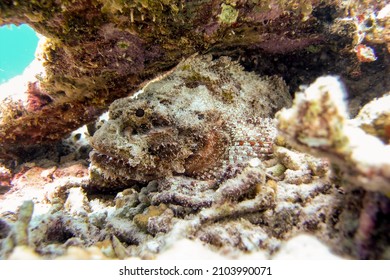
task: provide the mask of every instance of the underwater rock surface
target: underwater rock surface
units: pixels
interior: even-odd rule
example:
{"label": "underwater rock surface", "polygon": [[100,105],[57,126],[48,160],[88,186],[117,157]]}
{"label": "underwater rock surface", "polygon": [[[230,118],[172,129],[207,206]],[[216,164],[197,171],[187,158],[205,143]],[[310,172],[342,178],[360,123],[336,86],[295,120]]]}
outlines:
{"label": "underwater rock surface", "polygon": [[[98,0],[68,1],[47,1],[0,2],[0,24],[27,23],[44,35],[31,72],[0,87],[0,259],[105,259],[120,258],[164,259],[177,253],[188,253],[189,248],[211,258],[300,258],[301,253],[320,252],[325,258],[390,259],[389,138],[389,3],[385,1],[221,1],[102,1]],[[293,249],[292,256],[287,253],[298,244],[314,246],[319,250]],[[107,119],[92,123],[104,111],[109,108]],[[331,73],[341,77],[320,77]],[[81,130],[73,131],[87,122]]]}
{"label": "underwater rock surface", "polygon": [[[343,176],[358,185],[370,191],[379,191],[386,194],[390,193],[390,147],[387,142],[383,143],[380,139],[367,133],[362,129],[351,123],[347,116],[346,105],[343,100],[345,93],[340,83],[335,77],[320,78],[302,93],[297,93],[293,107],[289,109],[284,109],[278,113],[278,129],[291,146],[308,153],[331,159],[343,172]],[[371,114],[371,121],[376,123],[378,117],[384,119],[384,125],[375,128],[382,134],[386,134],[389,124],[386,116],[389,112],[388,96],[372,102],[383,104],[384,110],[377,106],[379,112],[375,113],[371,111],[374,106],[370,104],[363,108],[360,117]]]}

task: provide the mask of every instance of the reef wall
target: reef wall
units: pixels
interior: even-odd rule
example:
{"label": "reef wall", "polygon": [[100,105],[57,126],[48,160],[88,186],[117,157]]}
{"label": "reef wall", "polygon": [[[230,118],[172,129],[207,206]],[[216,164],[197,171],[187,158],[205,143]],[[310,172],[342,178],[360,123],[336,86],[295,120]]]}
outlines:
{"label": "reef wall", "polygon": [[[157,258],[184,239],[191,239],[209,252],[221,252],[230,258],[241,257],[245,253],[263,253],[262,258],[273,258],[287,240],[303,233],[315,235],[341,257],[366,259],[389,259],[389,175],[389,44],[390,6],[388,1],[348,1],[162,0],[106,1],[94,0],[68,1],[52,0],[48,1],[1,1],[0,6],[0,24],[27,23],[43,35],[32,72],[0,86],[0,258],[132,258]],[[95,125],[94,120],[108,109],[108,119]],[[87,131],[73,132],[77,127],[89,123]],[[339,75],[335,77],[317,78],[326,74]]]}
{"label": "reef wall", "polygon": [[[157,1],[140,0],[130,1],[101,1],[97,0],[69,1],[52,0],[48,1],[2,1],[0,5],[0,25],[27,23],[46,38],[40,47],[39,62],[43,67],[36,77],[26,81],[25,88],[17,95],[9,93],[7,89],[0,89],[4,100],[1,108],[0,137],[3,154],[20,153],[20,148],[61,139],[77,127],[92,121],[105,110],[111,102],[118,98],[130,95],[140,88],[141,84],[172,68],[182,59],[196,53],[212,53],[216,55],[233,55],[251,59],[254,53],[272,54],[276,58],[280,55],[303,50],[310,53],[343,53],[355,61],[357,66],[341,71],[350,73],[359,70],[357,58],[353,50],[358,43],[356,33],[358,28],[355,17],[361,16],[363,24],[371,21],[371,27],[361,32],[378,45],[388,42],[387,31],[379,32],[384,25],[388,29],[388,17],[385,13],[379,21],[368,19],[372,13],[383,8],[384,4],[360,2],[353,4],[348,1],[239,1],[224,1],[220,0],[204,1],[161,0]],[[350,15],[351,20],[343,20]]]}

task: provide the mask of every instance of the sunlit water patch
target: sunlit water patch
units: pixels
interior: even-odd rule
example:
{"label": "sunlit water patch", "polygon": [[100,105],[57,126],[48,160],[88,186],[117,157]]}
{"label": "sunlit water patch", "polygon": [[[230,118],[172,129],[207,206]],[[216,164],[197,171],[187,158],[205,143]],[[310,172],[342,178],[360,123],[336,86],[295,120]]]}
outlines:
{"label": "sunlit water patch", "polygon": [[38,43],[38,37],[34,30],[27,25],[24,24],[19,26],[9,25],[0,27],[0,85],[13,77],[22,74],[24,70],[31,62],[34,58],[35,51]]}

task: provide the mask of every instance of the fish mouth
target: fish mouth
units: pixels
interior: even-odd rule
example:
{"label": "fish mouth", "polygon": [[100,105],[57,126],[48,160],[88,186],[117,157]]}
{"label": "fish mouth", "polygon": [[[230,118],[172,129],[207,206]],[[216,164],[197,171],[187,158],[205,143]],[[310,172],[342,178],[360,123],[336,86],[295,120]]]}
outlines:
{"label": "fish mouth", "polygon": [[124,159],[119,156],[104,153],[94,150],[90,153],[90,159],[91,159],[93,163],[98,162],[104,162],[110,164],[110,163],[117,166],[122,166],[125,168],[129,168],[133,166],[129,163],[129,161]]}
{"label": "fish mouth", "polygon": [[90,154],[91,163],[94,168],[98,168],[102,176],[108,179],[117,180],[124,182],[138,182],[145,183],[159,178],[153,170],[148,170],[151,172],[147,172],[147,169],[141,169],[138,164],[134,165],[130,163],[128,159],[124,159],[120,157],[109,154],[102,153],[98,151],[94,150]]}

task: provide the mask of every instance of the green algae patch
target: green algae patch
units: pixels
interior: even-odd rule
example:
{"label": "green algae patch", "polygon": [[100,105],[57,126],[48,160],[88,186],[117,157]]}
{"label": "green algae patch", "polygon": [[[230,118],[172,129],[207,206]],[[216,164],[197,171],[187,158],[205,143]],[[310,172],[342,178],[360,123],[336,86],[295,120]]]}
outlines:
{"label": "green algae patch", "polygon": [[239,11],[237,10],[233,7],[229,5],[223,3],[221,6],[222,8],[221,14],[217,17],[219,17],[219,22],[221,23],[228,24],[232,24],[236,22],[238,17]]}

